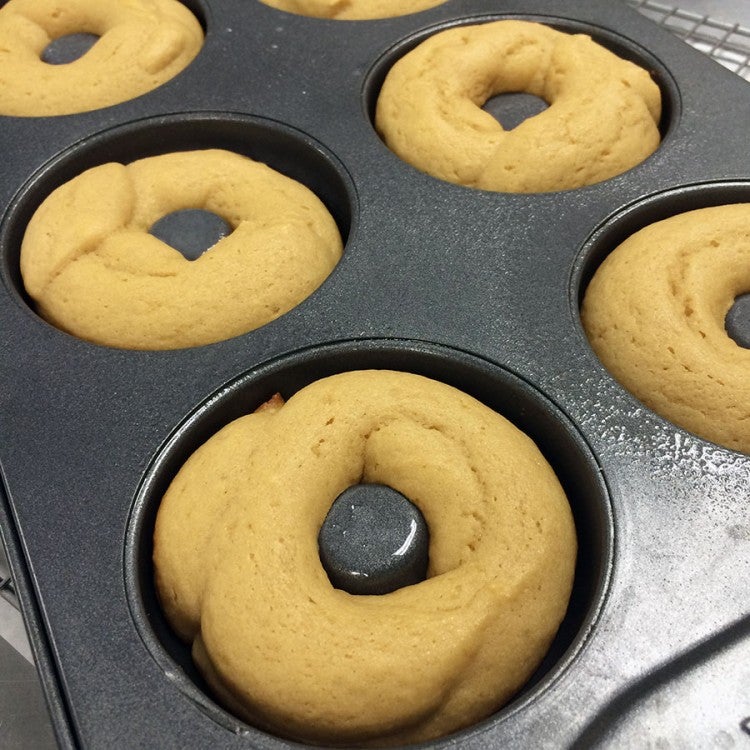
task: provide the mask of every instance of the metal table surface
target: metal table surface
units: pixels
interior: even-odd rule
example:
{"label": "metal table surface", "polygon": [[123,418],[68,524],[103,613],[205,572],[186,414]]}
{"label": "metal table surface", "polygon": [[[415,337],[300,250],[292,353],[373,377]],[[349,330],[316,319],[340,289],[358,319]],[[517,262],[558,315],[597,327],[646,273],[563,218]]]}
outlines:
{"label": "metal table surface", "polygon": [[56,746],[52,728],[21,615],[17,608],[8,564],[2,544],[0,544],[0,747],[8,750],[25,749],[42,750]]}
{"label": "metal table surface", "polygon": [[[17,750],[54,748],[56,744],[23,622],[13,595],[11,575],[2,545],[0,543],[0,749]],[[683,38],[690,44],[750,81],[750,0],[649,0],[625,0],[630,5]]]}

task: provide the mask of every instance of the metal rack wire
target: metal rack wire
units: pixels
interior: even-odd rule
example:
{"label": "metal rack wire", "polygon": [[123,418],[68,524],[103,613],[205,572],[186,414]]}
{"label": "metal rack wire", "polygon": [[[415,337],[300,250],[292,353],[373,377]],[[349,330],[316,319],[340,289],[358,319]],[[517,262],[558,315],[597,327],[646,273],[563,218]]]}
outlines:
{"label": "metal rack wire", "polygon": [[726,22],[654,0],[627,0],[628,4],[681,38],[689,44],[750,82],[750,28],[738,24]]}

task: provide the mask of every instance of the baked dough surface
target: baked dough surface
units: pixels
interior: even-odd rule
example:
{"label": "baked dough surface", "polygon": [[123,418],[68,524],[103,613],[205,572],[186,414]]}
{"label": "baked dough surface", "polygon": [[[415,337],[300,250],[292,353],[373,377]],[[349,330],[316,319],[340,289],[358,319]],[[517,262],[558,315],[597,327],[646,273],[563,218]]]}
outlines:
{"label": "baked dough surface", "polygon": [[[498,414],[457,389],[420,376],[393,371],[353,371],[315,381],[285,402],[235,420],[202,445],[182,467],[162,500],[155,527],[154,560],[157,587],[166,617],[183,640],[193,644],[193,657],[217,694],[234,713],[250,723],[289,738],[331,744],[389,745],[425,740],[460,729],[493,713],[523,685],[544,655],[567,608],[576,557],[576,535],[568,502],[552,469],[530,439]],[[357,596],[333,588],[319,560],[316,536],[332,503],[343,490],[359,482],[385,483],[418,505],[430,529],[428,580],[382,596]]]}
{"label": "baked dough surface", "polygon": [[645,227],[620,244],[601,265],[587,288],[581,311],[583,325],[595,352],[612,375],[644,404],[677,425],[715,443],[750,454],[750,351],[736,344],[725,331],[725,317],[737,296],[750,292],[750,203],[719,206],[686,212]]}
{"label": "baked dough surface", "polygon": [[342,20],[362,20],[384,18],[405,15],[428,9],[443,4],[447,0],[259,0],[266,5],[295,14],[313,17]]}
{"label": "baked dough surface", "polygon": [[[571,35],[534,22],[505,20],[483,24],[459,27],[436,33],[404,56],[390,69],[377,100],[376,127],[388,147],[404,160],[427,174],[447,181],[479,189],[508,192],[540,192],[564,190],[596,183],[624,172],[644,160],[660,143],[661,94],[647,71],[613,54],[582,34]],[[543,98],[550,106],[508,132],[482,106],[495,94],[523,92]]]}
{"label": "baked dough surface", "polygon": [[[94,167],[59,187],[43,202],[30,221],[21,246],[21,270],[25,287],[42,317],[70,334],[99,344],[128,349],[168,349],[196,346],[226,339],[262,326],[299,304],[321,284],[342,256],[342,241],[335,221],[320,200],[307,187],[251,159],[222,149],[168,153],[127,164],[109,163]],[[194,261],[187,260],[181,253],[147,232],[165,214],[188,208],[209,210],[223,218],[234,230]]]}
{"label": "baked dough surface", "polygon": [[[89,111],[129,100],[156,88],[177,75],[196,57],[203,44],[203,31],[197,19],[184,5],[176,0],[9,0],[0,10],[0,114],[18,116],[51,116]],[[91,33],[100,37],[89,51],[71,63],[56,65],[43,62],[40,55],[53,39],[76,33]]]}

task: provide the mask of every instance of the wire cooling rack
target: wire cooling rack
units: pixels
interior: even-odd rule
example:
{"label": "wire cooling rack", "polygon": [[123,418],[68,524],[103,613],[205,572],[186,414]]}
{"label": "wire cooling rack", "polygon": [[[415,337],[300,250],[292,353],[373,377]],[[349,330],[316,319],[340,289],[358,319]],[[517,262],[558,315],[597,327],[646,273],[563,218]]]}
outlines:
{"label": "wire cooling rack", "polygon": [[627,0],[628,4],[681,38],[689,44],[750,82],[750,28],[737,23],[724,22],[705,15],[653,0]]}

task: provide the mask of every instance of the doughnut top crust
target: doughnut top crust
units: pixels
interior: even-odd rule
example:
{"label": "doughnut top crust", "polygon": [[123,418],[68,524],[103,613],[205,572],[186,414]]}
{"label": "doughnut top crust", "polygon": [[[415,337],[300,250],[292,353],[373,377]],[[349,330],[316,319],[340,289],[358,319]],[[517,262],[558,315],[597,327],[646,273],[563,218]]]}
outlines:
{"label": "doughnut top crust", "polygon": [[[195,58],[203,45],[203,31],[197,19],[184,5],[176,0],[9,0],[0,10],[0,114],[16,116],[51,116],[84,112],[127,101],[156,88],[177,75]],[[41,56],[46,46],[55,39],[74,33],[86,33],[100,36],[94,46],[78,59],[66,64],[54,65],[42,61]]]}
{"label": "doughnut top crust", "polygon": [[726,447],[750,454],[750,351],[736,344],[725,330],[725,317],[737,296],[750,292],[750,203],[712,207],[690,211],[647,226],[624,241],[601,264],[586,291],[581,311],[583,325],[594,351],[615,378],[649,408],[688,431]]}
{"label": "doughnut top crust", "polygon": [[[23,238],[20,263],[24,284],[40,315],[58,328],[94,343],[128,349],[175,349],[220,341],[262,326],[299,304],[321,284],[342,256],[342,242],[336,223],[321,201],[307,187],[249,158],[223,150],[173,152],[124,164],[108,163],[90,169],[54,190],[35,212]],[[234,230],[195,260],[188,260],[177,250],[147,232],[155,222],[171,212],[192,208],[216,213]]]}
{"label": "doughnut top crust", "polygon": [[375,19],[405,15],[428,9],[442,4],[447,0],[259,0],[266,5],[295,14],[319,18],[342,20],[360,20]]}
{"label": "doughnut top crust", "polygon": [[[181,638],[193,645],[193,657],[220,700],[236,715],[261,728],[296,740],[339,745],[394,745],[430,739],[463,728],[493,713],[523,685],[542,659],[567,608],[576,558],[576,535],[568,502],[552,469],[531,440],[501,416],[459,390],[420,376],[394,371],[353,371],[315,381],[291,397],[230,423],[201,446],[182,467],[163,498],[156,521],[154,549],[156,584],[165,615]],[[347,488],[361,482],[386,484],[418,505],[430,529],[428,579],[383,595],[352,595],[332,587],[320,561],[316,538],[332,502]]]}
{"label": "doughnut top crust", "polygon": [[[538,23],[506,20],[470,26],[463,26],[436,33],[395,63],[386,77],[377,101],[376,128],[387,145],[404,161],[439,179],[475,188],[507,192],[541,192],[565,190],[596,183],[626,171],[648,157],[660,144],[661,94],[645,69],[620,58],[582,34],[567,34]],[[521,91],[544,99],[550,106],[509,131],[481,107],[494,95]]]}

